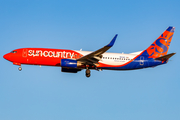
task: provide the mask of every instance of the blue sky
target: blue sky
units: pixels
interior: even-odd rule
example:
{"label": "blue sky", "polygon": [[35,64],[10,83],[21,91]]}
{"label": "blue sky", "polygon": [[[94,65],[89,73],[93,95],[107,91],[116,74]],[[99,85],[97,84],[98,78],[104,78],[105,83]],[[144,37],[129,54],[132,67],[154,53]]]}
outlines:
{"label": "blue sky", "polygon": [[[0,38],[1,42],[0,47],[1,64],[0,81],[0,120],[40,120],[38,119],[48,120],[117,120],[121,119],[126,120],[167,120],[171,119],[176,120],[180,120],[180,78],[179,74],[180,68],[179,59],[180,43],[179,39],[180,29],[180,17],[179,13],[180,9],[178,0],[151,0],[147,1],[141,0],[129,0],[125,1],[113,0],[57,0],[33,0],[29,1],[19,0],[15,1],[7,0],[0,0]],[[92,71],[92,75],[89,79],[85,77],[85,71],[82,71],[77,74],[62,73],[60,67],[45,67],[22,65],[23,70],[19,73],[18,67],[3,59],[3,55],[14,49],[26,47],[58,48],[79,50],[80,49],[94,51],[104,46],[112,39],[115,34],[119,34],[115,44],[108,52],[130,53],[146,49],[168,26],[175,26],[176,28],[169,51],[169,53],[176,52],[177,54],[171,58],[168,64],[152,68],[130,71],[109,71],[105,70],[101,72],[96,71]]]}

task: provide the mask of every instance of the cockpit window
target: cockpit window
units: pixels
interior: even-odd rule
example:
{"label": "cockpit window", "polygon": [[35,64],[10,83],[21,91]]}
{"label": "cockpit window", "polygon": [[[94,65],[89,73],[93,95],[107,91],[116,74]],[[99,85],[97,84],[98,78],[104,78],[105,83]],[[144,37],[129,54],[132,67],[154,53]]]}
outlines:
{"label": "cockpit window", "polygon": [[11,51],[11,53],[17,53],[17,51]]}

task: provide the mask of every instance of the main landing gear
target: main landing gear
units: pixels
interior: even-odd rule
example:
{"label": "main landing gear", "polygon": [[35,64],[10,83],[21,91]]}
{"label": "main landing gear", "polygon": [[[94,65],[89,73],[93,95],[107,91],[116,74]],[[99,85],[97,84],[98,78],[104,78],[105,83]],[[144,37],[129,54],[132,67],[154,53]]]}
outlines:
{"label": "main landing gear", "polygon": [[22,69],[21,65],[18,69],[20,72]]}
{"label": "main landing gear", "polygon": [[90,71],[87,67],[86,70],[86,77],[90,77]]}

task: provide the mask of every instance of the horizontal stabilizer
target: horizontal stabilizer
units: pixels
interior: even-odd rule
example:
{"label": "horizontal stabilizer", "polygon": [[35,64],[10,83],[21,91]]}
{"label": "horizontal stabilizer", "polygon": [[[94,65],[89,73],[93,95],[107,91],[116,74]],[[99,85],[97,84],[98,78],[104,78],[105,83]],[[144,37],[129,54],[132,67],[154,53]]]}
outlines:
{"label": "horizontal stabilizer", "polygon": [[177,53],[173,53],[166,55],[165,55],[154,59],[157,60],[166,61],[167,60],[175,54]]}

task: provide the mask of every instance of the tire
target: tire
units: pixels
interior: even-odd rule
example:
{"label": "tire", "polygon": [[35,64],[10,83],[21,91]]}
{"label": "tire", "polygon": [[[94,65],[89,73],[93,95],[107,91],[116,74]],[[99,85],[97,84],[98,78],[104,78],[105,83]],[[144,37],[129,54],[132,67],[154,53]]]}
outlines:
{"label": "tire", "polygon": [[90,77],[90,70],[88,69],[86,69],[86,77]]}
{"label": "tire", "polygon": [[90,70],[88,69],[86,69],[86,74],[90,74]]}
{"label": "tire", "polygon": [[22,67],[19,67],[18,70],[21,71],[22,69]]}
{"label": "tire", "polygon": [[90,77],[90,74],[86,74],[86,77]]}

